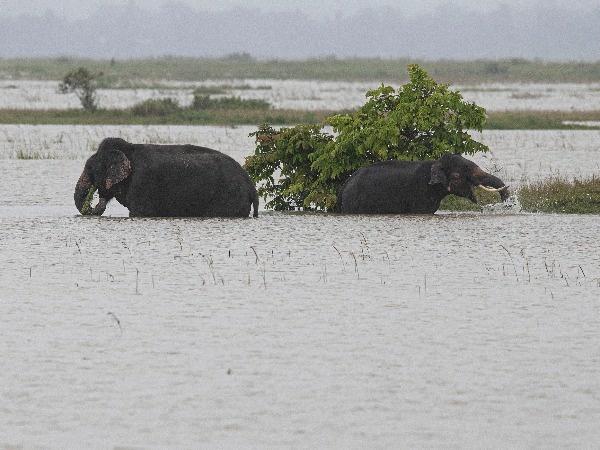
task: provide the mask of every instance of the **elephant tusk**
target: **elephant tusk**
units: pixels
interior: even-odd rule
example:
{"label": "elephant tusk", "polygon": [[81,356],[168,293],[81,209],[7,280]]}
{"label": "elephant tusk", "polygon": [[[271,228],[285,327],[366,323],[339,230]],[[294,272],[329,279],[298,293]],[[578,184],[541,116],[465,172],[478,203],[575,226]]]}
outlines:
{"label": "elephant tusk", "polygon": [[494,188],[486,186],[480,184],[478,187],[484,190],[491,192],[499,192],[504,190],[508,188],[508,186],[503,186],[500,188]]}

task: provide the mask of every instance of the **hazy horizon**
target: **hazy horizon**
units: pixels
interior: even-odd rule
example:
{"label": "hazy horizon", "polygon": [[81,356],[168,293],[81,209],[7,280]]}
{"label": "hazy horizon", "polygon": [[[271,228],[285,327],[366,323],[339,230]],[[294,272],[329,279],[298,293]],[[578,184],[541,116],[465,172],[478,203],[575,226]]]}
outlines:
{"label": "hazy horizon", "polygon": [[600,5],[590,0],[575,0],[567,7],[557,2],[541,3],[533,0],[514,2],[464,0],[459,6],[439,0],[395,2],[393,8],[387,0],[375,0],[366,8],[358,1],[303,2],[302,9],[290,1],[248,0],[242,8],[233,0],[224,1],[216,8],[207,1],[183,1],[166,3],[160,0],[150,0],[142,6],[132,1],[90,2],[84,5],[68,0],[57,5],[47,0],[23,2],[0,0],[0,57],[34,57],[75,56],[97,58],[136,58],[168,55],[199,57],[216,57],[234,53],[247,53],[258,58],[302,59],[322,56],[442,59],[497,59],[514,57],[555,61],[600,60]]}
{"label": "hazy horizon", "polygon": [[[337,15],[346,13],[351,14],[367,8],[379,8],[394,7],[408,16],[412,16],[430,12],[445,6],[474,11],[489,11],[502,7],[509,7],[515,10],[523,10],[533,7],[542,7],[552,10],[565,3],[554,0],[455,0],[371,0],[367,3],[363,0],[303,0],[300,6],[297,0],[221,0],[217,4],[212,0],[94,0],[83,2],[79,0],[62,0],[58,3],[54,0],[0,0],[0,17],[13,16],[23,14],[33,14],[42,15],[49,11],[66,18],[84,18],[97,11],[111,7],[128,6],[140,7],[152,11],[159,11],[163,6],[183,5],[199,11],[220,11],[238,8],[256,9],[267,11],[298,10],[314,17],[326,16],[330,14]],[[573,0],[568,3],[571,10],[589,10],[599,6],[597,0]]]}

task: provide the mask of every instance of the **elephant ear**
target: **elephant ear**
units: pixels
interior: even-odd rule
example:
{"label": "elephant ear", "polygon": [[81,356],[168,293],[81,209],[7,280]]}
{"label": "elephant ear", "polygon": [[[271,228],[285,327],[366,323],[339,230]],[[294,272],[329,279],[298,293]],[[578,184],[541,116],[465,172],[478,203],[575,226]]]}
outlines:
{"label": "elephant ear", "polygon": [[447,178],[443,170],[441,162],[435,162],[431,168],[431,178],[429,182],[430,185],[437,184],[441,184],[447,187],[448,183]]}
{"label": "elephant ear", "polygon": [[130,160],[126,157],[124,153],[118,150],[112,150],[110,157],[110,162],[107,169],[105,181],[105,187],[108,191],[113,186],[127,178],[131,173],[131,165]]}

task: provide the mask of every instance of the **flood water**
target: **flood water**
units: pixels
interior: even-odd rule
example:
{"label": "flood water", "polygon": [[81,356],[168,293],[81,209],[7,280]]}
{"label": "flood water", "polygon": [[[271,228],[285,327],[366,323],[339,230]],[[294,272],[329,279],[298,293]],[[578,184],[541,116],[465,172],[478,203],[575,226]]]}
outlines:
{"label": "flood water", "polygon": [[[257,127],[249,126],[223,127],[213,126],[91,126],[67,125],[0,125],[0,160],[23,158],[62,160],[85,160],[95,151],[102,139],[109,136],[120,137],[134,143],[187,143],[214,148],[228,154],[241,163],[254,151],[255,144],[249,133],[256,131]],[[568,178],[593,176],[600,173],[598,154],[600,139],[600,130],[486,130],[482,133],[473,132],[473,138],[489,146],[490,152],[470,157],[484,169],[497,175],[512,185],[525,181],[536,180],[556,175]],[[84,163],[80,161],[78,172]],[[69,178],[69,190],[72,183]]]}
{"label": "flood water", "polygon": [[[128,219],[126,209],[112,203],[103,217],[80,217],[72,204],[72,190],[85,161],[79,159],[27,160],[3,159],[0,170],[0,446],[109,448],[116,447],[182,448],[205,447],[453,447],[586,447],[600,439],[600,221],[597,216],[523,214],[512,210],[471,214],[440,213],[430,216],[351,216],[263,212],[258,219]],[[504,152],[496,150],[495,157],[502,162]]]}
{"label": "flood water", "polygon": [[[97,89],[98,104],[103,108],[127,108],[149,99],[172,98],[184,106],[191,105],[193,98],[193,90],[197,87],[226,86],[226,92],[222,95],[265,100],[275,108],[310,110],[339,110],[356,108],[364,104],[366,91],[379,87],[382,83],[375,81],[349,82],[344,81],[255,79],[209,80],[200,82],[160,81],[161,88],[117,89]],[[459,90],[467,101],[474,102],[490,111],[517,110],[586,111],[598,109],[600,98],[600,83],[484,83],[473,85],[456,85],[451,88]],[[53,109],[80,108],[81,104],[75,94],[59,94],[58,81],[0,80],[0,108],[35,109]],[[384,82],[395,87],[403,83],[396,80]]]}

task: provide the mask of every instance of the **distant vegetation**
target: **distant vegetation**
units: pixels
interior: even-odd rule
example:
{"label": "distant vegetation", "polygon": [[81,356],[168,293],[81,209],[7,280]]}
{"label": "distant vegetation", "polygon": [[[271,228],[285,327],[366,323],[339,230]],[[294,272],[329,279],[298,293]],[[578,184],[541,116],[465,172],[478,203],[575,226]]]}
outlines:
{"label": "distant vegetation", "polygon": [[[162,112],[152,115],[155,105],[151,105],[144,114],[143,102],[133,107],[139,109],[136,115],[132,109],[98,109],[92,114],[81,109],[49,110],[0,109],[0,123],[9,124],[68,124],[91,125],[112,124],[131,125],[135,124],[210,125],[257,125],[267,123],[282,125],[294,125],[302,123],[319,123],[327,117],[345,111],[315,110],[307,111],[301,110],[252,108],[232,109],[214,109],[194,110],[187,108],[174,109],[168,114],[164,114],[164,109],[157,106]],[[600,121],[600,110],[583,112],[543,111],[509,111],[488,113],[488,118],[483,129],[600,129],[600,126],[586,126],[562,122],[593,121]]]}
{"label": "distant vegetation", "polygon": [[242,99],[238,97],[226,97],[212,98],[208,95],[198,94],[203,91],[194,91],[194,98],[192,104],[188,107],[183,107],[175,100],[170,98],[148,99],[133,106],[130,110],[133,116],[140,117],[165,118],[168,117],[178,121],[183,121],[188,122],[196,117],[201,120],[202,116],[198,116],[196,113],[201,112],[218,116],[219,112],[228,111],[237,111],[243,114],[244,111],[249,111],[250,115],[263,112],[269,109],[271,106],[267,101],[251,99]]}
{"label": "distant vegetation", "polygon": [[[162,124],[179,125],[257,125],[265,122],[284,125],[294,125],[300,123],[313,123],[322,121],[325,117],[334,113],[334,111],[312,111],[277,109],[217,109],[195,110],[188,108],[181,108],[168,114],[150,114],[150,111],[162,110],[163,103],[159,105],[154,104],[144,106],[136,105],[140,108],[141,114],[136,116],[131,109],[99,109],[92,113],[81,109],[47,110],[0,109],[0,123],[9,124],[57,124],[94,125],[158,125]],[[144,116],[144,109],[149,115]]]}
{"label": "distant vegetation", "polygon": [[574,124],[569,122],[600,121],[600,110],[594,111],[500,111],[488,112],[488,118],[485,128],[490,129],[506,130],[515,129],[598,129],[598,126],[592,127]]}
{"label": "distant vegetation", "polygon": [[59,92],[64,94],[71,93],[75,93],[79,99],[84,110],[93,112],[97,109],[96,98],[96,89],[97,79],[103,74],[99,73],[94,73],[83,67],[79,67],[79,68],[69,71],[63,78],[58,87]]}
{"label": "distant vegetation", "polygon": [[181,108],[179,104],[176,100],[169,98],[163,98],[161,99],[149,99],[132,106],[131,111],[134,116],[151,117],[163,117],[172,115],[179,112]]}
{"label": "distant vegetation", "polygon": [[233,90],[271,90],[273,86],[267,85],[262,85],[252,86],[248,84],[220,84],[211,86],[209,85],[199,86],[194,89],[194,94],[199,96],[204,95],[226,94]]}
{"label": "distant vegetation", "polygon": [[208,95],[203,95],[204,89],[196,89],[193,93],[193,101],[190,109],[199,110],[222,109],[235,109],[258,110],[268,110],[271,106],[269,102],[261,99],[243,99],[239,97],[223,97],[213,98]]}
{"label": "distant vegetation", "polygon": [[137,84],[141,80],[167,80],[200,81],[210,79],[296,79],[385,81],[397,83],[407,81],[404,70],[408,64],[417,63],[438,81],[448,83],[515,82],[600,82],[600,62],[575,62],[569,63],[547,62],[518,59],[459,61],[426,61],[422,60],[365,58],[339,59],[333,57],[302,60],[258,60],[244,54],[220,58],[197,58],[169,57],[127,60],[96,60],[66,57],[38,59],[0,59],[0,78],[58,80],[67,72],[83,65],[93,72],[103,72],[103,79],[98,81],[104,87]]}

